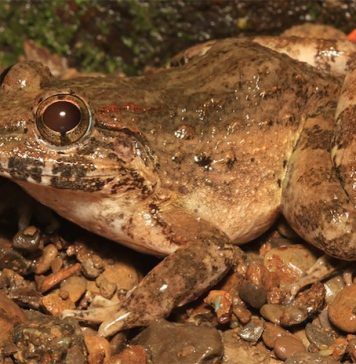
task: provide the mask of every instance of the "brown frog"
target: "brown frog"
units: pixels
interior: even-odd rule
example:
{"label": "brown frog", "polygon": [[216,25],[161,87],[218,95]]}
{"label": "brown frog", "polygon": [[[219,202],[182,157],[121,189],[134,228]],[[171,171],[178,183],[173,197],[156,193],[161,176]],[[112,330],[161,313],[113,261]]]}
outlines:
{"label": "brown frog", "polygon": [[[167,315],[173,308],[198,296],[222,277],[241,254],[236,245],[250,241],[266,231],[282,213],[300,236],[329,255],[346,260],[356,260],[355,217],[356,174],[355,169],[356,73],[352,72],[355,47],[349,43],[289,39],[257,38],[252,41],[230,39],[213,42],[189,52],[186,64],[136,78],[100,77],[85,77],[68,80],[55,79],[41,64],[32,62],[18,63],[2,76],[0,104],[0,152],[1,174],[15,181],[35,198],[60,214],[87,229],[140,251],[167,257],[145,277],[115,314],[110,309],[71,314],[87,319],[105,320],[100,329],[101,334],[109,335],[121,329],[146,324],[155,318]],[[301,62],[305,57],[314,67]],[[351,71],[343,83],[344,71]]]}

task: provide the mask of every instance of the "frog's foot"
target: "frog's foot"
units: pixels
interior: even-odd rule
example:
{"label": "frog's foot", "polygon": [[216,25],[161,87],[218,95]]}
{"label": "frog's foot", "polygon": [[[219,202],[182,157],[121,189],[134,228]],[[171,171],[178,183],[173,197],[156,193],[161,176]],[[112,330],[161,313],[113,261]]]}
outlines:
{"label": "frog's foot", "polygon": [[198,297],[208,288],[213,285],[229,270],[233,263],[233,257],[236,251],[224,236],[216,236],[200,235],[198,242],[181,247],[175,252],[167,257],[150,272],[145,277],[136,288],[132,290],[126,302],[114,316],[107,320],[100,326],[99,333],[104,336],[109,336],[119,331],[133,327],[146,325],[155,319],[165,317],[170,313],[173,308],[184,304]]}
{"label": "frog's foot", "polygon": [[346,39],[344,40],[305,38],[300,37],[272,36],[258,36],[251,39],[254,40],[253,41],[263,46],[281,53],[287,54],[290,57],[299,61],[307,63],[316,68],[335,75],[344,75],[349,71],[350,65],[349,61],[355,55],[356,49],[356,45]]}
{"label": "frog's foot", "polygon": [[121,303],[116,303],[118,302],[112,303],[110,300],[110,304],[107,304],[101,307],[91,308],[87,310],[64,310],[62,314],[62,318],[68,317],[72,317],[76,319],[81,321],[85,321],[95,323],[101,323],[108,320],[120,309]]}
{"label": "frog's foot", "polygon": [[335,124],[332,116],[326,113],[307,119],[298,141],[289,162],[286,178],[283,183],[282,200],[282,212],[294,230],[307,241],[313,244],[329,255],[346,260],[356,260],[356,213],[355,208],[347,192],[344,188],[333,165],[330,154]]}
{"label": "frog's foot", "polygon": [[355,208],[356,207],[356,55],[350,64],[355,67],[345,78],[337,106],[336,117],[336,129],[334,135],[332,152],[332,157],[337,173],[342,185]]}
{"label": "frog's foot", "polygon": [[295,282],[289,286],[290,294],[290,300],[294,299],[298,292],[307,286],[327,278],[336,271],[340,268],[340,262],[332,258],[325,255],[322,255],[305,273],[302,277]]}

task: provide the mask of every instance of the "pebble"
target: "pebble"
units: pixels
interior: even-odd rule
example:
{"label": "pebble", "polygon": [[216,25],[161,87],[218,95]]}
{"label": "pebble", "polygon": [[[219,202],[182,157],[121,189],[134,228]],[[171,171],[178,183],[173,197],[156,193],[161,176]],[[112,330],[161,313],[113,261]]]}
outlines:
{"label": "pebble", "polygon": [[110,344],[106,338],[95,335],[85,335],[84,340],[88,353],[88,364],[106,364],[111,357],[111,353]]}
{"label": "pebble", "polygon": [[134,264],[129,260],[125,260],[115,261],[111,264],[105,264],[105,271],[101,275],[101,277],[106,279],[109,282],[113,283],[119,289],[131,290],[135,286],[137,285],[142,278],[140,274],[137,270]]}
{"label": "pebble", "polygon": [[61,281],[60,290],[62,291],[66,291],[68,294],[70,300],[75,303],[80,299],[85,292],[87,287],[87,281],[84,277],[78,276],[72,276],[62,282]]}
{"label": "pebble", "polygon": [[292,335],[281,335],[283,336],[279,337],[275,340],[274,347],[274,352],[277,357],[282,360],[286,360],[294,354],[300,352],[305,352],[306,350],[303,344],[299,339]]}
{"label": "pebble", "polygon": [[0,334],[0,347],[3,351],[12,341],[12,330],[15,325],[22,322],[26,321],[26,317],[24,313],[18,305],[8,298],[4,295],[6,294],[0,293],[0,328],[1,326]]}
{"label": "pebble", "polygon": [[34,252],[40,249],[41,241],[41,234],[40,230],[33,226],[28,226],[23,230],[19,231],[13,238],[13,246],[14,248],[29,252]]}
{"label": "pebble", "polygon": [[334,343],[335,339],[330,331],[324,330],[321,328],[313,324],[309,323],[308,323],[305,328],[305,333],[309,341],[313,344],[319,349],[324,349],[328,347]]}
{"label": "pebble", "polygon": [[256,309],[260,309],[266,302],[266,298],[267,296],[265,288],[261,286],[259,287],[249,282],[245,281],[244,281],[241,286],[239,290],[239,295],[242,300],[247,303],[252,307]]}
{"label": "pebble", "polygon": [[120,353],[113,356],[110,360],[108,364],[144,364],[148,363],[148,357],[145,350],[142,346],[138,345],[129,345],[129,346],[123,349]]}
{"label": "pebble", "polygon": [[338,328],[348,333],[356,333],[356,313],[355,309],[356,305],[356,284],[352,284],[352,285],[344,287],[336,296],[333,302],[329,306],[328,311],[328,315],[331,322]]}
{"label": "pebble", "polygon": [[68,298],[69,299],[64,299],[60,296],[60,292],[58,290],[47,295],[42,297],[41,302],[42,307],[44,307],[50,314],[54,316],[58,316],[61,315],[64,310],[70,309],[74,309],[75,307],[74,303]]}
{"label": "pebble", "polygon": [[273,324],[265,321],[265,325],[264,330],[262,335],[262,339],[265,345],[269,348],[273,348],[275,343],[276,339],[284,335],[291,335],[289,332],[278,325]]}
{"label": "pebble", "polygon": [[242,328],[238,333],[240,337],[246,341],[256,343],[260,338],[264,330],[264,324],[262,320],[257,318],[258,317],[253,317],[251,321]]}
{"label": "pebble", "polygon": [[48,271],[51,267],[51,265],[53,261],[57,256],[58,255],[58,251],[57,247],[53,244],[48,244],[48,245],[44,247],[42,255],[38,260],[36,263],[35,268],[35,273],[38,274],[42,274]]}
{"label": "pebble", "polygon": [[289,357],[285,362],[285,364],[339,364],[340,362],[330,357],[321,356],[319,353],[298,352]]}
{"label": "pebble", "polygon": [[143,346],[152,359],[152,362],[156,364],[215,364],[220,363],[223,356],[223,348],[221,336],[216,328],[199,326],[188,324],[171,323],[164,320],[157,320],[144,330],[136,337],[131,342],[131,344]]}
{"label": "pebble", "polygon": [[316,255],[309,249],[303,245],[298,244],[294,244],[288,246],[273,248],[266,253],[264,259],[264,263],[269,271],[279,273],[280,281],[285,284],[292,283],[303,275],[316,261]]}
{"label": "pebble", "polygon": [[324,285],[326,293],[325,294],[325,299],[327,304],[329,304],[334,300],[336,296],[345,286],[344,280],[343,279],[341,275],[340,275],[333,277],[325,282]]}

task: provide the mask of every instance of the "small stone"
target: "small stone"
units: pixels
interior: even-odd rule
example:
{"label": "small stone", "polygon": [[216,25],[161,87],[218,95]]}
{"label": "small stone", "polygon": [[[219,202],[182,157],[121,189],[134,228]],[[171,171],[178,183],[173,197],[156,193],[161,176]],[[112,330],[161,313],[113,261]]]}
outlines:
{"label": "small stone", "polygon": [[102,364],[107,363],[111,356],[111,351],[109,341],[102,337],[95,335],[85,335],[84,340],[88,353],[88,364]]}
{"label": "small stone", "polygon": [[286,360],[294,354],[300,352],[305,352],[306,350],[303,344],[299,339],[292,335],[283,335],[275,340],[274,348],[274,352],[277,357],[282,360]]}
{"label": "small stone", "polygon": [[174,364],[220,364],[223,356],[223,347],[221,338],[218,331],[214,328],[184,324],[173,323],[163,320],[159,320],[154,322],[131,341],[131,344],[140,345],[144,347],[146,351],[151,357],[153,363],[161,364],[165,363]]}
{"label": "small stone", "polygon": [[148,362],[148,358],[145,350],[142,346],[138,345],[129,345],[129,346],[125,348],[118,354],[112,357],[109,363],[110,364],[147,364]]}
{"label": "small stone", "polygon": [[239,295],[242,300],[247,303],[252,307],[256,309],[260,309],[266,302],[266,291],[264,287],[259,287],[253,284],[246,281],[244,281],[241,286],[239,290]]}
{"label": "small stone", "polygon": [[319,353],[297,352],[285,361],[285,364],[333,364],[337,364],[340,362],[330,357],[321,356]]}
{"label": "small stone", "polygon": [[263,321],[255,317],[252,320],[239,331],[239,336],[246,341],[255,343],[258,341],[262,334],[264,329]]}
{"label": "small stone", "polygon": [[70,300],[75,303],[80,299],[86,290],[87,285],[87,281],[84,277],[76,276],[72,276],[65,280],[65,281],[61,282],[60,289],[61,291],[65,291],[68,293],[69,297]]}
{"label": "small stone", "polygon": [[291,335],[289,332],[278,325],[273,324],[265,321],[265,325],[262,337],[262,339],[265,344],[268,348],[273,348],[276,339],[284,335]]}
{"label": "small stone", "polygon": [[330,331],[323,330],[323,329],[313,324],[309,323],[308,323],[305,328],[305,332],[307,337],[309,341],[313,344],[319,349],[324,349],[328,347],[334,343],[335,339]]}
{"label": "small stone", "polygon": [[59,291],[54,292],[42,297],[41,301],[41,305],[53,316],[57,316],[61,315],[64,310],[68,310],[76,308],[75,307],[74,303],[69,299],[65,299],[65,300],[60,296]]}
{"label": "small stone", "polygon": [[36,263],[35,269],[35,273],[38,274],[42,274],[46,272],[50,269],[52,261],[57,257],[58,251],[57,247],[53,244],[48,244],[43,250],[42,256],[40,257]]}
{"label": "small stone", "polygon": [[14,248],[29,252],[34,252],[40,249],[41,241],[41,235],[40,230],[33,226],[29,226],[24,229],[25,230],[20,231],[14,236],[13,240],[13,244]]}
{"label": "small stone", "polygon": [[344,331],[348,333],[356,333],[356,284],[352,284],[352,285],[344,287],[336,296],[333,302],[329,306],[328,311],[328,315],[330,320],[335,326]]}
{"label": "small stone", "polygon": [[262,306],[260,310],[260,314],[267,320],[268,320],[273,323],[279,325],[280,323],[280,319],[282,316],[284,311],[284,307],[282,305],[276,304],[266,304]]}
{"label": "small stone", "polygon": [[26,317],[24,313],[19,306],[13,302],[13,301],[6,297],[6,295],[0,292],[0,328],[1,326],[0,335],[0,348],[3,348],[11,342],[12,336],[12,330],[15,325],[20,323],[26,321]]}

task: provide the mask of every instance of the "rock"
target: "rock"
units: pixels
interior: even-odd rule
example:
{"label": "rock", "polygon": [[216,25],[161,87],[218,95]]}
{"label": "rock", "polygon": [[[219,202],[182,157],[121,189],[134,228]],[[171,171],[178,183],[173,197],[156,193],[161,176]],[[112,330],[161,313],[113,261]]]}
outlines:
{"label": "rock", "polygon": [[100,277],[105,279],[109,282],[113,283],[118,289],[122,289],[129,290],[138,284],[142,277],[130,259],[125,260],[121,257],[120,260],[114,261],[110,264],[105,264],[105,270]]}
{"label": "rock", "polygon": [[109,362],[109,364],[147,364],[148,362],[148,358],[147,354],[145,350],[142,346],[138,345],[129,345],[129,346],[125,348],[118,354],[113,356]]}
{"label": "rock", "polygon": [[291,335],[290,332],[289,332],[278,325],[273,324],[265,321],[265,325],[262,337],[262,339],[265,344],[268,348],[273,348],[276,339],[284,335]]}
{"label": "rock", "polygon": [[49,270],[54,259],[57,257],[58,251],[57,247],[53,244],[48,244],[48,245],[44,247],[42,255],[38,260],[36,263],[35,268],[35,273],[38,274],[42,274],[48,271]]}
{"label": "rock", "polygon": [[292,335],[281,335],[283,336],[277,338],[275,341],[274,346],[274,350],[275,354],[279,359],[284,360],[288,359],[290,357],[294,354],[300,352],[305,352],[306,350],[303,344],[299,339]]}
{"label": "rock", "polygon": [[6,346],[10,344],[12,340],[12,330],[15,325],[22,322],[26,321],[26,317],[23,311],[13,301],[6,297],[6,295],[0,292],[0,329],[1,327],[0,334],[0,348],[6,351]]}
{"label": "rock", "polygon": [[264,287],[259,287],[249,282],[245,281],[244,281],[241,286],[239,290],[239,295],[242,300],[247,303],[252,307],[256,309],[258,309],[262,307],[266,302],[266,298],[267,296],[266,291]]}
{"label": "rock", "polygon": [[80,299],[86,290],[87,286],[87,281],[84,277],[78,276],[72,276],[65,280],[66,281],[61,282],[60,289],[61,292],[67,292],[70,300],[75,303]]}
{"label": "rock", "polygon": [[255,343],[258,341],[262,334],[264,329],[264,325],[263,320],[260,319],[256,317],[253,317],[252,320],[241,329],[240,330],[238,334],[243,340]]}
{"label": "rock", "polygon": [[88,364],[106,364],[111,356],[111,350],[109,342],[103,337],[95,335],[85,335],[84,338],[85,343],[88,353]]}
{"label": "rock", "polygon": [[218,364],[222,362],[223,354],[223,347],[221,338],[218,331],[214,328],[196,326],[188,324],[171,323],[164,320],[158,320],[154,322],[131,341],[131,344],[143,346],[152,358],[153,364]]}
{"label": "rock", "polygon": [[340,362],[330,357],[326,357],[322,356],[318,353],[298,352],[297,352],[285,361],[285,364],[312,364],[310,363],[317,364],[337,364]]}
{"label": "rock", "polygon": [[309,341],[313,344],[320,350],[330,346],[334,343],[335,339],[332,334],[332,332],[325,330],[313,324],[309,323],[308,323],[305,328],[305,333]]}
{"label": "rock", "polygon": [[330,320],[335,326],[344,331],[348,333],[356,333],[356,314],[355,310],[356,304],[356,284],[352,284],[352,285],[344,287],[336,296],[333,302],[329,306],[328,311],[328,315]]}
{"label": "rock", "polygon": [[266,349],[264,345],[260,343],[254,344],[249,343],[243,340],[239,337],[237,333],[237,329],[233,329],[222,332],[224,347],[224,357],[223,364],[276,364],[281,362],[271,357],[271,352]]}
{"label": "rock", "polygon": [[282,283],[287,284],[294,283],[296,279],[300,278],[316,261],[316,255],[306,246],[298,244],[291,245],[273,248],[266,253],[264,257],[264,263],[268,270],[272,272],[277,272]]}
{"label": "rock", "polygon": [[75,307],[74,303],[67,296],[67,299],[63,299],[60,295],[60,293],[58,290],[45,296],[43,296],[41,300],[41,304],[46,310],[48,312],[54,316],[58,316],[61,315],[64,310],[68,310],[76,308]]}
{"label": "rock", "polygon": [[12,245],[7,239],[0,238],[0,270],[6,269],[10,269],[22,275],[25,275],[31,272],[32,268],[32,261],[29,260],[23,257],[20,253],[13,249]]}
{"label": "rock", "polygon": [[28,321],[20,324],[14,328],[13,337],[18,350],[14,355],[17,364],[40,363],[55,363],[59,362],[67,364],[87,364],[86,355],[86,350],[81,330],[78,324],[75,320],[69,318],[61,319],[54,317],[41,314],[35,311],[27,311]]}

